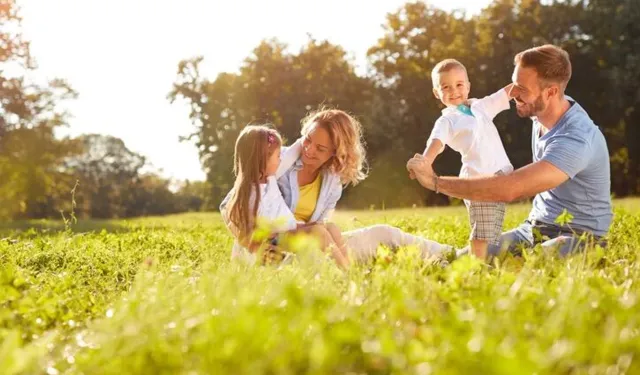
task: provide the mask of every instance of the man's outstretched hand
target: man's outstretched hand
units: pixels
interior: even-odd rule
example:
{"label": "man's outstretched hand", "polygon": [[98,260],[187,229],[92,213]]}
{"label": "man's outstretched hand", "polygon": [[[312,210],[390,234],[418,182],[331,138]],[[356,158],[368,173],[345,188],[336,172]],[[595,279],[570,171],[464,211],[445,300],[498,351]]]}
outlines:
{"label": "man's outstretched hand", "polygon": [[411,179],[417,179],[420,184],[424,187],[431,190],[435,190],[435,174],[432,167],[432,163],[427,160],[423,155],[419,154],[415,154],[407,163],[407,168],[409,175]]}

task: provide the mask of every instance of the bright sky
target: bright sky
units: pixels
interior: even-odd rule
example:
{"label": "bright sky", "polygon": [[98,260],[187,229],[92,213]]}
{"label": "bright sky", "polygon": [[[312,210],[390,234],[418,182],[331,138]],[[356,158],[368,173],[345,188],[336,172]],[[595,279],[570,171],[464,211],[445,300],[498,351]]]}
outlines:
{"label": "bright sky", "polygon": [[[60,134],[73,136],[85,133],[98,133],[114,135],[124,140],[128,148],[145,156],[163,176],[178,179],[203,180],[205,176],[201,168],[196,148],[192,144],[179,142],[179,137],[193,131],[185,103],[170,105],[166,97],[176,76],[178,61],[198,55],[204,55],[203,74],[213,80],[220,71],[234,72],[262,39],[276,37],[296,51],[307,41],[307,32],[319,40],[327,39],[333,43],[339,44],[355,57],[361,72],[366,66],[366,50],[383,35],[382,27],[387,13],[395,11],[404,4],[404,0],[326,0],[320,1],[302,0],[17,0],[22,9],[24,35],[31,42],[31,51],[39,66],[39,78],[65,78],[80,95],[69,107],[74,117]],[[446,9],[465,9],[471,14],[488,4],[489,0],[430,0],[430,4]]]}

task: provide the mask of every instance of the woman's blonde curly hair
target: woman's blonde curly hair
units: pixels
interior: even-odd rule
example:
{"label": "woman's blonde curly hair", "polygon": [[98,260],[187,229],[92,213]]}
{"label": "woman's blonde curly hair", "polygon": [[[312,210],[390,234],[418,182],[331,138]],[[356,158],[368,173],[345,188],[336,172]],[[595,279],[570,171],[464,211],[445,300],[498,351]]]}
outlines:
{"label": "woman's blonde curly hair", "polygon": [[353,117],[344,111],[335,109],[324,109],[324,108],[310,113],[301,121],[302,125],[301,135],[306,136],[317,126],[322,127],[328,132],[336,150],[334,156],[326,162],[323,167],[340,176],[341,181],[343,185],[351,184],[355,185],[366,178],[368,173],[366,161],[366,155],[362,133],[362,125]]}

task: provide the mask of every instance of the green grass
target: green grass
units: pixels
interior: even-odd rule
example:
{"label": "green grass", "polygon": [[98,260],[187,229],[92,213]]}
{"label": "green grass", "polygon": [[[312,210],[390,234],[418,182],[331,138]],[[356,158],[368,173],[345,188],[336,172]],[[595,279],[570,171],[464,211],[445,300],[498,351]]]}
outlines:
{"label": "green grass", "polygon": [[[125,221],[81,222],[66,231],[62,223],[45,221],[4,223],[0,227],[0,361],[3,374],[219,374],[377,373],[420,374],[610,374],[640,372],[640,310],[639,301],[640,200],[618,200],[608,250],[596,249],[562,260],[533,248],[522,258],[505,257],[493,269],[468,258],[458,260],[443,268],[421,262],[408,250],[345,273],[311,254],[295,265],[279,268],[242,266],[229,261],[232,240],[217,214],[190,214]],[[441,242],[463,247],[469,232],[464,207],[453,208],[339,212],[335,221],[346,230],[375,223],[388,223]],[[512,228],[526,217],[528,205],[509,206],[505,227]]]}

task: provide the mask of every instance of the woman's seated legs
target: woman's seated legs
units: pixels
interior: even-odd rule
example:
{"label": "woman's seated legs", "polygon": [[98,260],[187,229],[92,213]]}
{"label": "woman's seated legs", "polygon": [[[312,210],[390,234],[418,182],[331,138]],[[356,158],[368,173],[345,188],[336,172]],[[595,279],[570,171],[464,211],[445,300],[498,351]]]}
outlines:
{"label": "woman's seated legs", "polygon": [[375,257],[378,246],[383,245],[394,249],[399,247],[410,246],[415,246],[420,250],[422,258],[427,258],[451,250],[451,246],[438,243],[403,231],[396,227],[384,224],[379,224],[342,233],[345,239],[345,243],[351,252],[354,259],[361,262],[365,262]]}

